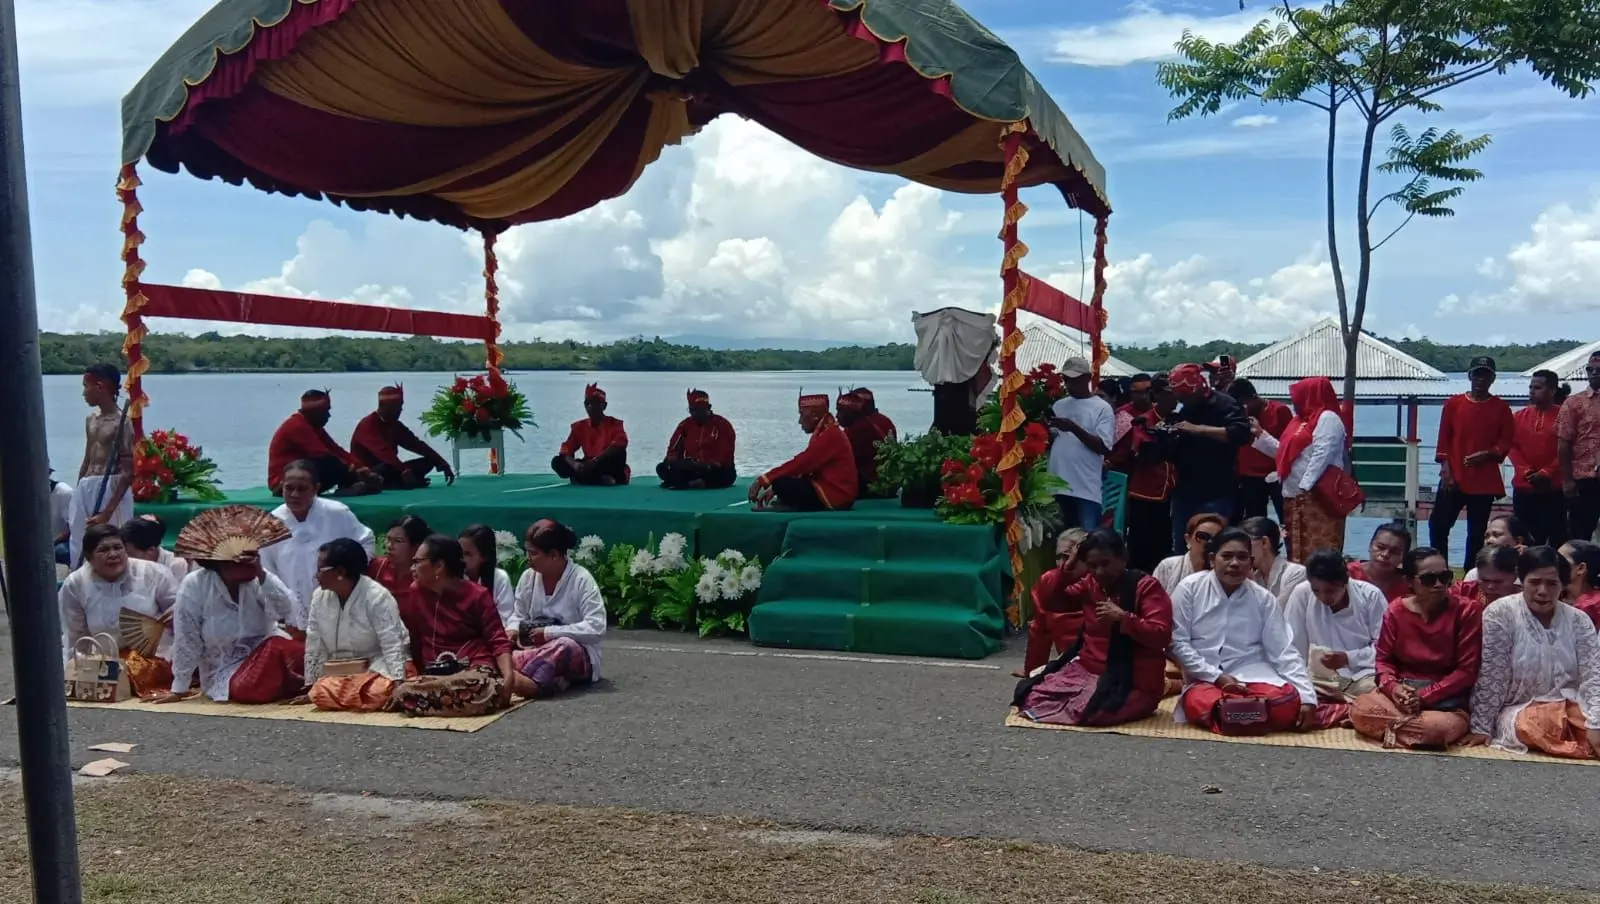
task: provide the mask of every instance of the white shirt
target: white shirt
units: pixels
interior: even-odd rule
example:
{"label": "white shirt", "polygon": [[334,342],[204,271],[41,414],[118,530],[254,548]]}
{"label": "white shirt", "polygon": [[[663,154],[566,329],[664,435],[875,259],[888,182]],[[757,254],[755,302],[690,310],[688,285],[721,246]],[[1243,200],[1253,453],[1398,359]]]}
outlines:
{"label": "white shirt", "polygon": [[67,483],[57,481],[50,491],[50,529],[52,539],[68,532],[70,528],[70,514],[74,496],[74,488]]}
{"label": "white shirt", "polygon": [[[1049,453],[1048,469],[1051,474],[1066,481],[1069,486],[1064,495],[1096,502],[1102,500],[1103,456],[1089,449],[1074,433],[1052,429],[1054,437]],[[1092,395],[1084,400],[1066,396],[1052,405],[1052,417],[1073,421],[1109,448],[1114,444],[1115,415],[1113,409],[1103,398]]]}
{"label": "white shirt", "polygon": [[280,505],[270,513],[289,526],[291,538],[263,549],[260,554],[263,567],[281,580],[290,592],[295,605],[286,621],[292,627],[305,628],[311,595],[318,589],[316,579],[318,550],[322,545],[336,539],[347,538],[357,540],[371,558],[375,549],[373,532],[358,520],[350,509],[338,501],[317,497],[313,501],[304,521],[295,518],[286,505]]}
{"label": "white shirt", "polygon": [[[1230,595],[1225,592],[1214,571],[1207,571],[1186,577],[1172,595],[1174,627],[1169,653],[1181,665],[1185,678],[1185,693],[1196,684],[1213,682],[1226,673],[1244,683],[1289,684],[1296,688],[1304,705],[1316,705],[1317,699],[1304,662],[1294,646],[1291,631],[1278,603],[1266,589],[1248,579]],[[1181,704],[1174,715],[1178,722],[1186,721]]]}
{"label": "white shirt", "polygon": [[507,572],[503,569],[496,568],[493,582],[492,595],[503,625],[508,625],[514,619],[515,607],[515,593]]}
{"label": "white shirt", "polygon": [[1187,552],[1181,554],[1168,557],[1159,562],[1152,575],[1170,595],[1175,591],[1180,583],[1196,571]]}
{"label": "white shirt", "polygon": [[[109,633],[117,647],[121,646],[120,610],[126,608],[157,618],[175,606],[177,585],[168,570],[155,563],[130,558],[123,576],[118,581],[108,582],[97,577],[87,562],[68,575],[58,593],[65,657],[70,663],[76,643],[82,638]],[[157,655],[164,658],[170,655],[173,634],[169,628],[157,650]]]}
{"label": "white shirt", "polygon": [[1317,647],[1332,652],[1345,652],[1348,657],[1348,664],[1336,671],[1339,676],[1353,681],[1375,676],[1375,647],[1389,603],[1380,589],[1366,581],[1350,580],[1348,584],[1348,606],[1336,613],[1315,598],[1309,583],[1302,583],[1289,597],[1286,613],[1297,652],[1313,669],[1320,668],[1320,663],[1313,663],[1310,648]]}
{"label": "white shirt", "polygon": [[1306,571],[1303,565],[1289,561],[1284,555],[1278,554],[1264,581],[1258,573],[1251,578],[1266,588],[1278,600],[1279,604],[1286,606],[1291,594],[1306,581]]}
{"label": "white shirt", "polygon": [[[1283,496],[1290,498],[1312,491],[1328,467],[1334,465],[1348,472],[1349,468],[1346,451],[1346,428],[1340,415],[1333,411],[1323,411],[1313,430],[1311,444],[1291,463],[1289,476],[1283,480]],[[1254,448],[1270,456],[1276,456],[1281,442],[1264,431],[1253,442]]]}
{"label": "white shirt", "polygon": [[568,637],[580,643],[587,652],[591,666],[591,680],[599,681],[601,674],[601,642],[607,627],[604,599],[591,573],[581,565],[570,561],[552,593],[546,595],[543,580],[531,568],[523,574],[517,585],[515,596],[515,612],[506,625],[507,630],[517,631],[524,622],[542,617],[553,619],[559,623],[543,628],[546,639]]}
{"label": "white shirt", "polygon": [[399,613],[397,602],[389,591],[370,578],[364,576],[359,579],[347,600],[342,604],[334,592],[319,588],[312,596],[306,631],[305,683],[310,685],[322,676],[325,663],[332,659],[367,659],[371,671],[395,681],[405,678],[405,666],[410,656],[410,638]]}
{"label": "white shirt", "polygon": [[176,691],[198,667],[201,692],[214,701],[227,702],[230,682],[237,669],[262,642],[279,633],[275,623],[289,618],[295,604],[291,593],[281,580],[269,572],[262,581],[251,581],[239,586],[237,603],[229,594],[219,574],[199,567],[185,578],[178,590],[173,629],[174,635],[172,662]]}
{"label": "white shirt", "polygon": [[167,568],[173,576],[175,584],[180,583],[190,570],[190,563],[185,559],[177,556],[165,548],[158,548],[156,563]]}

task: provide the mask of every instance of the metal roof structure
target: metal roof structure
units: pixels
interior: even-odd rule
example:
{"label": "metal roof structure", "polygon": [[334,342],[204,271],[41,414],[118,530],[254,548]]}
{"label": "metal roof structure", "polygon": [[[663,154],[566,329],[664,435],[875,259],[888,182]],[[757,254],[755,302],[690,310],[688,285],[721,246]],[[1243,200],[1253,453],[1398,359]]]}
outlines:
{"label": "metal roof structure", "polygon": [[[1465,378],[1441,380],[1357,380],[1355,403],[1367,405],[1392,404],[1414,400],[1424,403],[1440,403],[1455,395],[1465,392],[1471,387]],[[1280,400],[1289,399],[1289,387],[1297,379],[1250,377],[1251,383],[1262,397]],[[1342,377],[1333,377],[1335,388],[1342,394]]]}
{"label": "metal roof structure", "polygon": [[[1088,359],[1092,351],[1089,339],[1081,332],[1029,315],[1021,329],[1025,340],[1016,352],[1016,365],[1019,372],[1026,373],[1044,362],[1059,366],[1068,358],[1078,356]],[[1128,377],[1140,372],[1140,369],[1112,355],[1101,367],[1101,377]]]}
{"label": "metal roof structure", "polygon": [[1560,380],[1567,381],[1575,380],[1580,381],[1587,381],[1586,365],[1591,354],[1600,352],[1600,339],[1574,348],[1524,371],[1521,375],[1531,377],[1534,372],[1540,370],[1549,370],[1555,372]]}
{"label": "metal roof structure", "polygon": [[[1337,381],[1343,379],[1345,364],[1345,350],[1339,322],[1332,318],[1327,318],[1239,362],[1237,376],[1249,378],[1258,385],[1264,380],[1278,379],[1290,381],[1310,376],[1327,376]],[[1416,387],[1400,393],[1384,392],[1385,396],[1420,396],[1437,391],[1433,385],[1448,379],[1446,374],[1363,332],[1359,337],[1357,352],[1358,395],[1366,395],[1359,387],[1369,381],[1415,383]]]}

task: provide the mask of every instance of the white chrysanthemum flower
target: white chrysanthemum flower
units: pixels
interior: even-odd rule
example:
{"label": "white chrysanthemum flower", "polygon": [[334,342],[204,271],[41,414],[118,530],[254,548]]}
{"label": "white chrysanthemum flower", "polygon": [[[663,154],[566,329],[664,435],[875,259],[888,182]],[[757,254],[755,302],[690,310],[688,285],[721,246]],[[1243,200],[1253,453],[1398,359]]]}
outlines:
{"label": "white chrysanthemum flower", "polygon": [[601,538],[596,535],[587,535],[580,540],[576,553],[580,556],[591,558],[597,558],[604,553],[605,545]]}
{"label": "white chrysanthemum flower", "polygon": [[696,585],[695,592],[698,601],[702,603],[709,603],[715,601],[718,595],[718,589],[715,577],[710,572],[701,576]]}
{"label": "white chrysanthemum flower", "polygon": [[726,570],[715,560],[706,559],[702,560],[704,565],[704,574],[712,577],[713,581],[720,581]]}
{"label": "white chrysanthemum flower", "polygon": [[737,571],[730,570],[725,573],[720,588],[721,597],[725,600],[736,601],[742,598],[745,594]]}
{"label": "white chrysanthemum flower", "polygon": [[726,565],[735,567],[744,565],[746,558],[743,553],[735,549],[724,549],[717,557],[717,561]]}
{"label": "white chrysanthemum flower", "polygon": [[755,592],[761,587],[763,575],[760,566],[753,564],[748,564],[739,572],[739,582],[742,589],[746,592]]}
{"label": "white chrysanthemum flower", "polygon": [[514,534],[508,531],[496,530],[494,533],[497,553],[501,559],[517,556],[522,553],[522,544]]}
{"label": "white chrysanthemum flower", "polygon": [[646,549],[641,549],[636,552],[630,563],[630,575],[637,577],[649,575],[655,573],[656,563],[655,557]]}
{"label": "white chrysanthemum flower", "polygon": [[679,533],[672,532],[664,535],[660,541],[659,550],[659,556],[670,559],[682,559],[687,545],[686,537]]}

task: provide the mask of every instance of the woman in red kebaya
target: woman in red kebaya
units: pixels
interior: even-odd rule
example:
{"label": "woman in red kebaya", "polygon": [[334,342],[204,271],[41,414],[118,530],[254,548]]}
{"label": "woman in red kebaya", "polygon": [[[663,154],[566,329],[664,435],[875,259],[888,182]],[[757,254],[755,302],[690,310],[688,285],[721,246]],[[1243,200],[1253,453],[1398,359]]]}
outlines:
{"label": "woman in red kebaya", "polygon": [[1380,588],[1391,602],[1409,595],[1411,586],[1403,572],[1403,564],[1414,543],[1411,533],[1402,523],[1395,522],[1380,526],[1375,531],[1369,543],[1369,557],[1365,562],[1350,562],[1348,569],[1352,579],[1366,581]]}
{"label": "woman in red kebaya", "polygon": [[1117,532],[1102,528],[1092,532],[1079,543],[1073,558],[1089,572],[1065,593],[1066,600],[1082,611],[1080,633],[1059,659],[1036,678],[1023,679],[1012,701],[1024,718],[1052,724],[1098,726],[1123,724],[1145,718],[1155,711],[1164,695],[1166,650],[1172,635],[1172,603],[1165,590],[1152,577],[1128,568],[1125,543]]}

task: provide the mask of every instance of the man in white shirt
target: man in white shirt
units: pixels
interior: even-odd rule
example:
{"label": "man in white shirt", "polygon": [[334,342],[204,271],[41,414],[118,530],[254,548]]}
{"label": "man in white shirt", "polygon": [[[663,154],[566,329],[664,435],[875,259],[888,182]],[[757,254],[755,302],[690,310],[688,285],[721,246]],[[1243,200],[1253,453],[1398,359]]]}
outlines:
{"label": "man in white shirt", "polygon": [[59,564],[70,564],[70,513],[75,493],[74,488],[69,484],[56,480],[52,477],[50,481],[50,528],[54,546],[55,561]]}
{"label": "man in white shirt", "polygon": [[1054,403],[1049,424],[1053,437],[1048,464],[1050,473],[1066,482],[1068,489],[1055,497],[1062,512],[1065,526],[1093,530],[1099,526],[1103,510],[1102,488],[1104,457],[1109,454],[1114,441],[1115,414],[1110,404],[1093,392],[1090,365],[1083,357],[1072,357],[1061,366],[1060,373],[1066,378],[1067,396]]}
{"label": "man in white shirt", "polygon": [[1252,579],[1267,589],[1281,605],[1286,605],[1291,593],[1307,579],[1305,566],[1289,561],[1283,554],[1281,532],[1278,524],[1266,517],[1258,516],[1246,519],[1238,526],[1252,537],[1253,574]]}
{"label": "man in white shirt", "polygon": [[1360,696],[1376,689],[1376,645],[1389,604],[1382,591],[1370,583],[1350,579],[1342,554],[1334,550],[1322,550],[1313,554],[1306,563],[1307,581],[1290,594],[1286,612],[1296,650],[1307,663],[1310,677],[1321,701],[1315,717],[1318,727],[1332,727],[1348,718],[1349,704]]}

